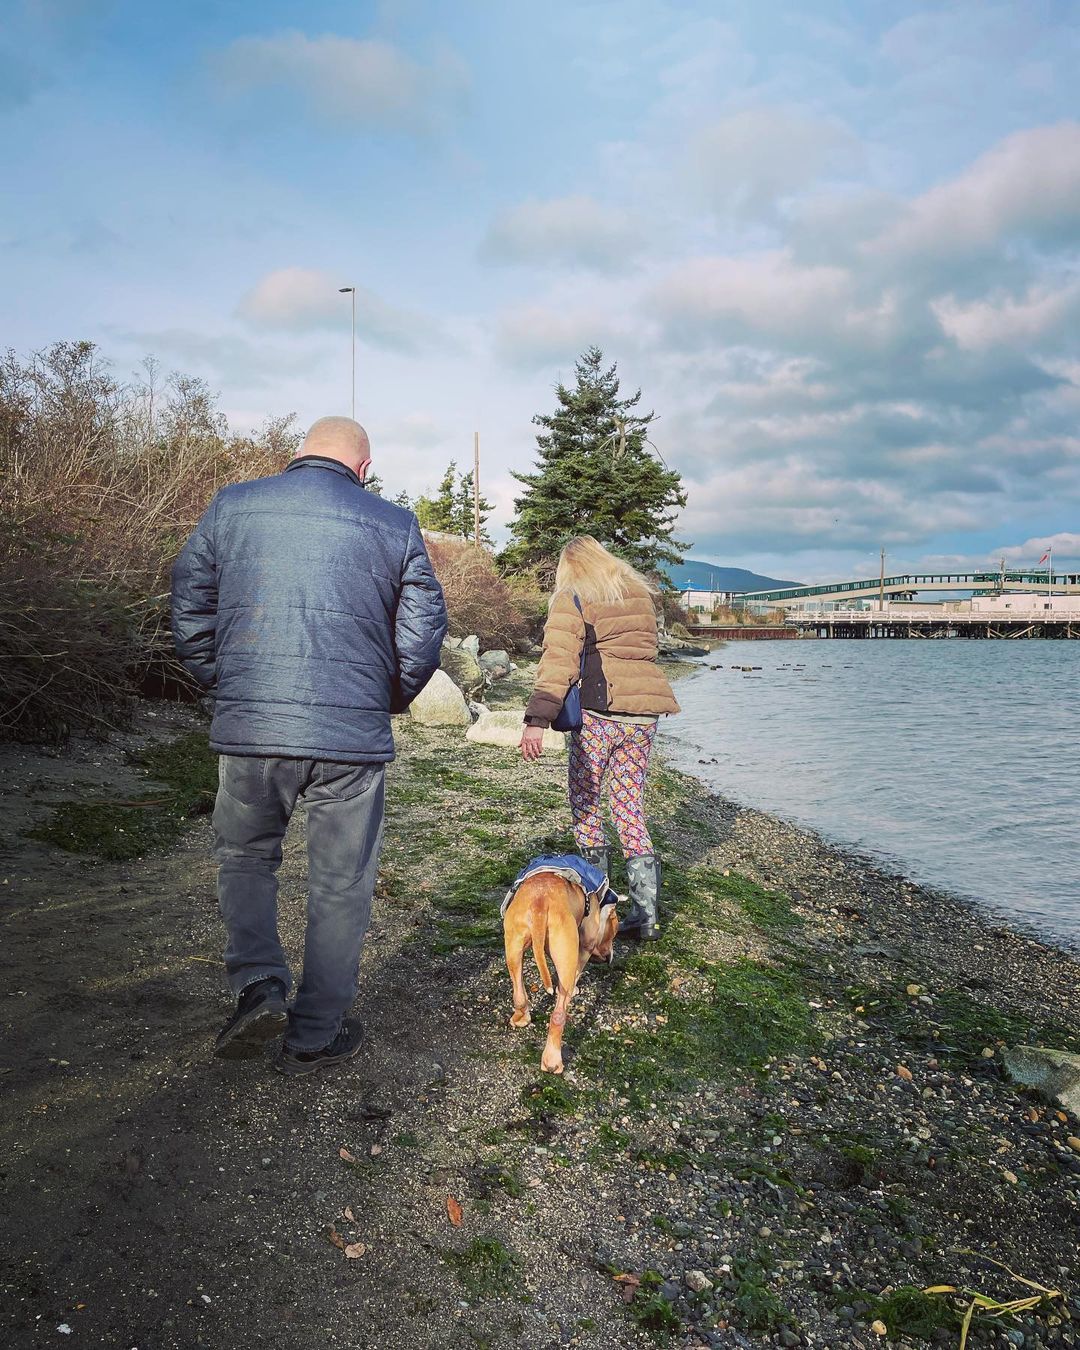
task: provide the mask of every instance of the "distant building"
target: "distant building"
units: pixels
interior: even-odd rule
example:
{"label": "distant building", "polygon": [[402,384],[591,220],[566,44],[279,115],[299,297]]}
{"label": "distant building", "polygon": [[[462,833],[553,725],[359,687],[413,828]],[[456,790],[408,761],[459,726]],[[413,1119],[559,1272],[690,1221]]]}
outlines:
{"label": "distant building", "polygon": [[715,610],[730,608],[738,593],[732,591],[689,589],[681,592],[682,603],[691,621],[696,621],[702,617],[708,618]]}

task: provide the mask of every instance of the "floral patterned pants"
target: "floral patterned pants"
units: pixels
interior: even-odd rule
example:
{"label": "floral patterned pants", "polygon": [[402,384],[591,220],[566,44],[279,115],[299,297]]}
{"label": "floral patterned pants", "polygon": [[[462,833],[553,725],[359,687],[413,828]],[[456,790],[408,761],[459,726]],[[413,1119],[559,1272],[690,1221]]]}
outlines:
{"label": "floral patterned pants", "polygon": [[657,725],[622,723],[599,717],[583,710],[583,727],[572,734],[569,761],[569,796],[575,839],[579,848],[600,848],[606,845],[601,809],[603,790],[606,782],[611,812],[624,857],[652,855],[654,849],[642,811],[648,763]]}

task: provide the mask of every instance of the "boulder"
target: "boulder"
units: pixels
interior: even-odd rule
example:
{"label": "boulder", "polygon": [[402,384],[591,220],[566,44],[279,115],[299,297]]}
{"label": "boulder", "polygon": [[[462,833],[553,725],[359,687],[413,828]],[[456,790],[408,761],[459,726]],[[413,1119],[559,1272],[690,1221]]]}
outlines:
{"label": "boulder", "polygon": [[[470,727],[466,735],[467,740],[480,743],[515,748],[519,745],[523,728],[524,708],[509,710],[505,709],[483,712],[476,723]],[[544,732],[543,750],[566,753],[566,734],[549,729]]]}
{"label": "boulder", "polygon": [[497,679],[502,678],[510,674],[514,668],[509,655],[505,650],[496,649],[482,653],[479,658],[479,665],[490,678]]}
{"label": "boulder", "polygon": [[470,635],[462,640],[461,645],[462,649],[470,653],[477,660],[479,656],[479,638],[475,635]]}
{"label": "boulder", "polygon": [[1003,1050],[1002,1055],[1005,1068],[1011,1079],[1022,1086],[1034,1089],[1055,1100],[1066,1110],[1080,1116],[1080,1055],[1062,1050],[1028,1046],[1017,1046]]}
{"label": "boulder", "polygon": [[485,682],[484,672],[474,655],[462,647],[451,647],[444,644],[441,650],[440,663],[443,670],[466,696],[475,695],[483,689]]}
{"label": "boulder", "polygon": [[411,717],[420,724],[439,726],[469,726],[473,720],[462,692],[446,672],[438,669],[412,703],[409,710]]}

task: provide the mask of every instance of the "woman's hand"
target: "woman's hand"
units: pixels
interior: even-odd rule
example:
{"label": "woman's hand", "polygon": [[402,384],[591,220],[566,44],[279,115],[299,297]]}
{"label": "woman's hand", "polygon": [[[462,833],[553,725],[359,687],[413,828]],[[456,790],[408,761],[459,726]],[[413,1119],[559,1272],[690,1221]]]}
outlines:
{"label": "woman's hand", "polygon": [[542,752],[543,746],[544,729],[540,727],[525,725],[520,745],[523,760],[527,761],[539,758]]}

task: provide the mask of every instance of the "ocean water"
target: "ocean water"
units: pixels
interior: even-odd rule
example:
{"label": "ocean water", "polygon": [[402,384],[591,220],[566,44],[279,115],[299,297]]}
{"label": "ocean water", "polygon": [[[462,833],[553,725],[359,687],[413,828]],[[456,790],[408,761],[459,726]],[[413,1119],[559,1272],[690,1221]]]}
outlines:
{"label": "ocean water", "polygon": [[678,682],[677,693],[684,712],[662,722],[662,739],[670,759],[723,795],[813,829],[831,841],[866,851],[915,880],[974,899],[1019,926],[1072,946],[1080,942],[1080,773],[1080,641],[845,640],[731,641],[702,661],[702,670]]}

